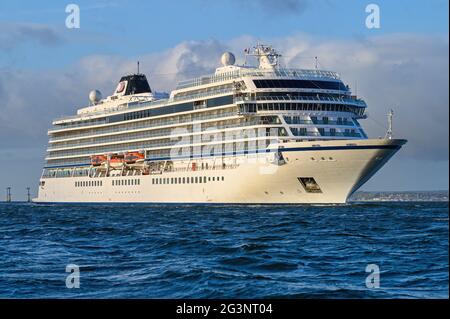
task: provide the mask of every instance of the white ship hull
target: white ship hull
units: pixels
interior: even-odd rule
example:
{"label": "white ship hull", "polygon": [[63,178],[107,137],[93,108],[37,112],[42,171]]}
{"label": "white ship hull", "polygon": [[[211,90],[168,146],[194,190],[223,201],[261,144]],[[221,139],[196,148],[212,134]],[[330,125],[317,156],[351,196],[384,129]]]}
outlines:
{"label": "white ship hull", "polygon": [[[278,163],[247,158],[234,168],[165,172],[155,175],[124,176],[93,178],[81,177],[47,178],[44,186],[40,186],[38,197],[33,201],[41,203],[214,203],[255,204],[322,204],[345,203],[350,195],[360,187],[390,159],[406,141],[385,139],[368,139],[366,140],[347,140],[300,142],[292,142],[279,145],[285,161]],[[298,178],[313,178],[321,190],[310,193]],[[96,186],[76,187],[74,182],[90,180],[102,181]],[[178,183],[191,177],[203,178],[201,183]],[[132,185],[121,185],[113,185],[113,181],[129,180],[133,180]],[[155,184],[155,178],[165,178],[173,183],[161,184]],[[272,157],[274,153],[270,153],[267,158]],[[176,183],[172,182],[176,178]]]}

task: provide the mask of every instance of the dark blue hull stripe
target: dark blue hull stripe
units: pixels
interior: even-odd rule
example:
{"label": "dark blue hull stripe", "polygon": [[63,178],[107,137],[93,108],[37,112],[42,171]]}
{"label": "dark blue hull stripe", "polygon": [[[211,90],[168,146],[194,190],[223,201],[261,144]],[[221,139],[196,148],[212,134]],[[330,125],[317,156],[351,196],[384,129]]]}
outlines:
{"label": "dark blue hull stripe", "polygon": [[[153,161],[172,160],[200,158],[216,157],[236,155],[240,155],[260,153],[282,152],[313,151],[318,151],[341,150],[350,150],[387,149],[399,150],[402,147],[399,145],[347,145],[343,146],[322,146],[306,147],[286,148],[272,149],[268,150],[266,149],[246,151],[231,152],[218,154],[208,155],[201,155],[183,156],[171,157],[149,158],[144,159],[147,161]],[[54,166],[45,166],[44,169],[51,168],[77,167],[84,166],[90,166],[90,164],[68,164],[70,165]]]}

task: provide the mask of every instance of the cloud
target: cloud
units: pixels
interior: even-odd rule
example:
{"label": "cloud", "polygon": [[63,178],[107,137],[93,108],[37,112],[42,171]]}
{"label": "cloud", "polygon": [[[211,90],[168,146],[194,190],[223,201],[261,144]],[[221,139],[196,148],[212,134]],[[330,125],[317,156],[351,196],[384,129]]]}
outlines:
{"label": "cloud", "polygon": [[[313,68],[314,57],[318,55],[320,67],[338,71],[345,82],[355,90],[356,82],[358,96],[367,100],[369,118],[360,122],[372,137],[385,135],[386,114],[390,108],[394,108],[394,135],[410,140],[401,153],[405,157],[421,160],[448,160],[448,138],[449,134],[448,109],[449,102],[448,89],[449,82],[448,41],[445,37],[435,37],[407,34],[388,35],[363,39],[332,41],[314,38],[303,34],[290,37],[264,40],[278,48],[284,56],[283,63],[290,67]],[[6,70],[0,74],[0,136],[10,136],[0,140],[0,147],[39,145],[44,149],[46,141],[46,131],[53,118],[66,114],[74,114],[77,108],[87,105],[87,96],[90,89],[99,88],[105,96],[110,94],[121,75],[136,71],[136,60],[141,61],[141,71],[147,74],[152,88],[158,91],[168,91],[174,88],[177,81],[210,73],[218,66],[221,53],[225,51],[235,52],[238,63],[242,63],[241,49],[257,41],[253,36],[243,36],[226,42],[214,40],[202,41],[187,41],[165,51],[129,58],[118,56],[87,56],[66,69],[46,72]]]}
{"label": "cloud", "polygon": [[56,46],[64,42],[63,38],[57,30],[47,25],[24,23],[18,23],[12,24],[0,23],[0,50],[9,51],[26,42],[37,42],[39,45],[51,47]]}
{"label": "cloud", "polygon": [[[150,54],[142,55],[138,57],[125,59],[117,56],[89,56],[82,59],[71,71],[72,76],[83,77],[83,81],[95,86],[105,84],[105,79],[109,85],[115,84],[121,75],[135,72],[137,67],[135,63],[140,62],[140,70],[148,76],[151,87],[160,91],[168,91],[174,89],[178,81],[207,74],[213,72],[219,61],[221,54],[226,51],[232,48],[228,45],[215,40],[208,40],[206,41],[185,41],[165,51]],[[110,86],[109,91],[113,88]]]}

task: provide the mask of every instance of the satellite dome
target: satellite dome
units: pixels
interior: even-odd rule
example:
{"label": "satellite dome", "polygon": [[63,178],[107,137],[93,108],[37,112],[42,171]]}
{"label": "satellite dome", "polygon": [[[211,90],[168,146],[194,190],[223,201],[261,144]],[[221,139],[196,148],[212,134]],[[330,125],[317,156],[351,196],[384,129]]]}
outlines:
{"label": "satellite dome", "polygon": [[221,58],[221,62],[223,66],[234,65],[235,61],[235,56],[230,52],[226,52],[222,54]]}
{"label": "satellite dome", "polygon": [[101,92],[98,90],[92,90],[89,94],[89,99],[92,104],[97,104],[102,98]]}

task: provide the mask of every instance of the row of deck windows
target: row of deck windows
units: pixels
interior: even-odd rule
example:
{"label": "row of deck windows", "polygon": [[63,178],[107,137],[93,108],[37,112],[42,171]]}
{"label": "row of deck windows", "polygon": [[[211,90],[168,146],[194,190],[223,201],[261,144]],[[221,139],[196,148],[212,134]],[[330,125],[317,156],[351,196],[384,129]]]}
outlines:
{"label": "row of deck windows", "polygon": [[112,186],[131,186],[140,185],[140,179],[125,179],[121,180],[112,180]]}
{"label": "row of deck windows", "polygon": [[[74,122],[70,123],[64,123],[56,125],[57,128],[75,127],[82,126],[99,124],[110,123],[145,118],[149,117],[176,113],[181,112],[190,111],[194,109],[193,102],[186,102],[188,103],[170,104],[166,105],[162,107],[149,109],[121,114],[114,115],[110,116],[100,119]],[[234,103],[233,102],[233,95],[207,99],[207,103],[208,107],[212,107],[230,104]]]}
{"label": "row of deck windows", "polygon": [[318,128],[318,132],[314,131],[308,131],[307,128],[298,128],[290,127],[291,131],[294,136],[335,136],[356,137],[361,137],[361,134],[357,132],[353,129],[346,129],[342,132],[337,132],[335,128],[331,128],[328,130],[323,129],[325,128]]}
{"label": "row of deck windows", "polygon": [[[171,139],[171,135],[157,140],[146,140],[138,142],[127,142],[102,146],[89,145],[83,148],[56,151],[49,150],[46,155],[50,157],[71,156],[89,154],[94,152],[99,153],[118,152],[127,149],[132,150],[159,147],[169,147],[173,146],[184,147],[190,147],[190,142],[194,137],[184,137],[185,144],[180,144],[181,137],[177,137],[178,140]],[[215,139],[228,144],[232,142],[238,135],[234,135],[231,133],[220,132],[213,135],[205,132],[201,141],[207,142],[212,141]],[[244,139],[246,136],[258,136],[258,129],[251,128],[244,131],[236,131],[237,134],[242,134]],[[282,135],[281,130],[277,128],[266,128],[268,136]],[[170,155],[170,149],[166,149],[165,152]]]}
{"label": "row of deck windows", "polygon": [[304,80],[266,79],[261,80],[254,80],[254,83],[257,88],[298,88],[317,89],[336,90],[349,91],[348,86],[344,85],[341,81],[326,81],[322,80],[318,81],[310,80]]}
{"label": "row of deck windows", "polygon": [[[153,130],[131,133],[125,131],[120,134],[85,139],[54,143],[48,147],[49,151],[59,148],[75,146],[90,145],[94,144],[115,142],[146,138],[161,137],[163,138],[171,135],[174,129],[163,129],[161,130]],[[256,125],[259,123],[256,118],[252,121],[245,121],[241,119],[232,121],[224,122],[224,124],[218,125],[215,123],[206,123],[202,124],[201,128],[206,131],[208,128],[219,129],[241,127],[252,125]],[[192,133],[193,131],[192,125],[180,128],[182,133]],[[155,144],[157,144],[158,140],[155,140]]]}
{"label": "row of deck windows", "polygon": [[183,177],[161,178],[153,178],[152,180],[152,184],[156,185],[161,184],[192,184],[212,182],[219,181],[224,181],[224,176],[218,177],[220,176],[216,177],[196,176],[198,177]]}
{"label": "row of deck windows", "polygon": [[101,180],[93,180],[91,181],[76,181],[75,183],[75,187],[98,187],[103,185],[101,184],[103,184]]}
{"label": "row of deck windows", "polygon": [[[87,121],[82,123],[88,123],[83,125],[79,125],[81,130],[55,133],[52,133],[51,138],[53,140],[85,136],[96,134],[101,134],[105,133],[118,132],[125,130],[129,130],[143,128],[177,124],[191,124],[191,122],[224,117],[235,115],[234,107],[228,107],[230,108],[217,109],[211,109],[211,110],[194,114],[178,115],[174,114],[173,116],[162,118],[151,118],[137,122],[125,122],[112,126],[91,128],[87,129],[82,129],[83,126],[94,125]],[[62,128],[57,126],[53,129],[60,129]]]}
{"label": "row of deck windows", "polygon": [[349,126],[347,125],[353,126],[353,122],[351,119],[339,117],[335,118],[330,118],[325,116],[320,119],[314,116],[312,116],[309,118],[302,117],[298,116],[284,116],[284,118],[287,124],[313,124],[334,125],[340,125]]}
{"label": "row of deck windows", "polygon": [[318,111],[339,112],[350,112],[360,116],[364,115],[365,109],[364,107],[358,107],[347,105],[338,104],[318,103],[257,103],[257,111],[279,111],[277,110],[286,111],[313,111],[320,112]]}

